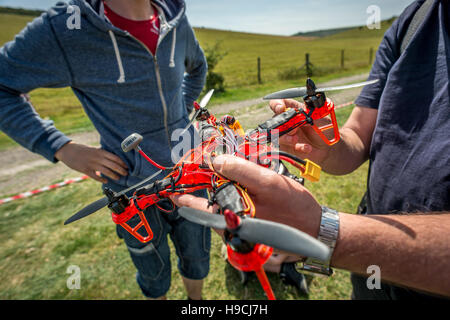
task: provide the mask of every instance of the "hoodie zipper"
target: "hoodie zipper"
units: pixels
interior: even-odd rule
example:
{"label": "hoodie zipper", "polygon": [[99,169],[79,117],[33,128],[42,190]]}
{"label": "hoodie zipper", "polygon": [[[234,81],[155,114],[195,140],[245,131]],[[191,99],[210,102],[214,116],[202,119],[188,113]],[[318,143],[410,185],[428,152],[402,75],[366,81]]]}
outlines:
{"label": "hoodie zipper", "polygon": [[[158,89],[163,108],[163,119],[167,138],[167,142],[170,150],[171,150],[171,143],[168,125],[168,110],[166,101],[163,92],[160,71],[157,59],[157,52],[159,45],[161,42],[169,32],[164,33],[161,37],[161,32],[160,34],[155,51],[155,56],[144,43],[132,35],[131,33],[127,32],[130,37],[136,41],[141,44],[141,45],[150,55],[153,59],[155,67],[155,71]],[[160,23],[165,24],[163,25],[169,26],[166,19],[163,11],[158,6],[157,9],[160,15]],[[172,45],[172,50],[174,50],[175,42]],[[176,28],[175,26],[174,32],[176,32]],[[173,35],[176,37],[176,33]]]}
{"label": "hoodie zipper", "polygon": [[159,92],[161,99],[163,107],[163,111],[164,113],[163,115],[164,119],[164,124],[166,132],[168,145],[170,150],[171,150],[171,142],[169,133],[168,122],[168,110],[167,105],[162,89],[162,84],[160,75],[160,71],[156,56],[155,54],[154,58],[155,70]]}
{"label": "hoodie zipper", "polygon": [[159,39],[155,50],[155,55],[152,54],[152,53],[147,47],[144,43],[132,35],[130,33],[129,36],[135,40],[143,46],[144,48],[150,55],[153,59],[155,67],[155,71],[158,89],[163,108],[163,119],[169,148],[171,151],[171,144],[168,126],[168,110],[166,101],[163,93],[162,84],[159,67],[156,55],[159,44],[162,39],[163,38]]}

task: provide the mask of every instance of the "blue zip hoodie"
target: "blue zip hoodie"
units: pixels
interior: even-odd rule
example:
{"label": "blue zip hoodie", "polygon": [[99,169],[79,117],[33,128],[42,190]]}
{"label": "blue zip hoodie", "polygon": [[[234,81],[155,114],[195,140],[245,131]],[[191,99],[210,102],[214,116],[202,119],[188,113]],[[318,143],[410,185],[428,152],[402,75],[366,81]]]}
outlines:
{"label": "blue zip hoodie", "polygon": [[[53,126],[53,122],[41,119],[30,104],[20,95],[37,88],[52,88],[71,87],[83,106],[86,113],[100,134],[102,148],[121,157],[130,169],[129,176],[112,183],[129,187],[155,172],[156,168],[143,161],[137,152],[123,153],[120,146],[123,139],[135,132],[143,136],[142,149],[157,162],[165,166],[172,166],[170,136],[174,129],[186,126],[193,102],[197,99],[204,85],[207,69],[206,60],[185,15],[185,3],[181,0],[154,0],[160,19],[160,35],[155,56],[138,40],[128,33],[112,25],[104,14],[103,2],[99,0],[72,0],[67,3],[60,2],[32,22],[12,41],[0,48],[0,129],[21,145],[53,162],[57,161],[54,157],[55,152],[71,140]],[[77,11],[81,13],[80,29],[67,27],[70,20]]]}

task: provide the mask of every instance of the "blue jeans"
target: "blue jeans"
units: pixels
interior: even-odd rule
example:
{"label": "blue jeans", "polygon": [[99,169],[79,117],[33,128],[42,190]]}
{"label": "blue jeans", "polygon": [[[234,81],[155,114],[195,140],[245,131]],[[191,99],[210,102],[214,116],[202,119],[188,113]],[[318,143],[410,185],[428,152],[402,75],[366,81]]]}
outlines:
{"label": "blue jeans", "polygon": [[[144,213],[154,234],[153,239],[149,242],[144,244],[140,242],[119,225],[117,225],[117,235],[124,240],[130,254],[132,260],[137,270],[136,277],[137,282],[145,296],[151,298],[156,298],[165,295],[170,288],[171,280],[171,272],[170,251],[167,234],[169,235],[174,245],[178,259],[178,268],[181,275],[186,278],[195,280],[199,280],[204,278],[208,275],[210,258],[211,236],[210,228],[204,227],[200,225],[192,223],[179,216],[177,211],[170,213],[166,213],[159,210],[155,205],[146,209]],[[133,226],[139,221],[139,217],[135,216],[128,223]]]}

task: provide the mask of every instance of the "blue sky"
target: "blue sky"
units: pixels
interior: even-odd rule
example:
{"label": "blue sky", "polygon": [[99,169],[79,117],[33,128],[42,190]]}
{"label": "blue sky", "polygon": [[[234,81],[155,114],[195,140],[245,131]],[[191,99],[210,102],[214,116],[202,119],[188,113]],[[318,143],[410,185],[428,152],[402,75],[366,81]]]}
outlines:
{"label": "blue sky", "polygon": [[[187,4],[187,15],[192,25],[220,29],[282,35],[290,35],[300,31],[307,31],[349,26],[364,25],[370,15],[366,11],[369,6],[375,5],[380,8],[381,18],[385,19],[401,13],[413,0],[277,0],[185,0]],[[0,6],[46,9],[58,0],[0,0]]]}

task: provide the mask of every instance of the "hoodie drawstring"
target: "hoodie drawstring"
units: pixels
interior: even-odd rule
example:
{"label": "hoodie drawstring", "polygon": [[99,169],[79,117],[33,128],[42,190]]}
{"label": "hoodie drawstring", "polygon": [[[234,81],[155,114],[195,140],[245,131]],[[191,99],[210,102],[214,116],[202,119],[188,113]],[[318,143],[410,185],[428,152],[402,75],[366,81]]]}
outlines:
{"label": "hoodie drawstring", "polygon": [[175,61],[174,57],[175,55],[176,37],[176,33],[177,29],[175,26],[173,33],[172,45],[171,49],[170,62],[169,67],[174,68],[175,66]]}
{"label": "hoodie drawstring", "polygon": [[122,61],[120,54],[120,53],[116,38],[113,31],[111,30],[109,30],[109,34],[113,45],[120,74],[119,79],[116,81],[119,83],[124,83],[125,81],[125,74]]}
{"label": "hoodie drawstring", "polygon": [[[120,74],[119,79],[116,81],[119,83],[124,83],[125,81],[125,74],[123,66],[122,60],[117,42],[114,32],[111,30],[109,30],[109,34],[114,48],[116,58]],[[178,28],[174,27],[173,34],[171,50],[170,60],[169,67],[173,69],[176,65],[175,64],[175,57],[176,41],[177,29]]]}

